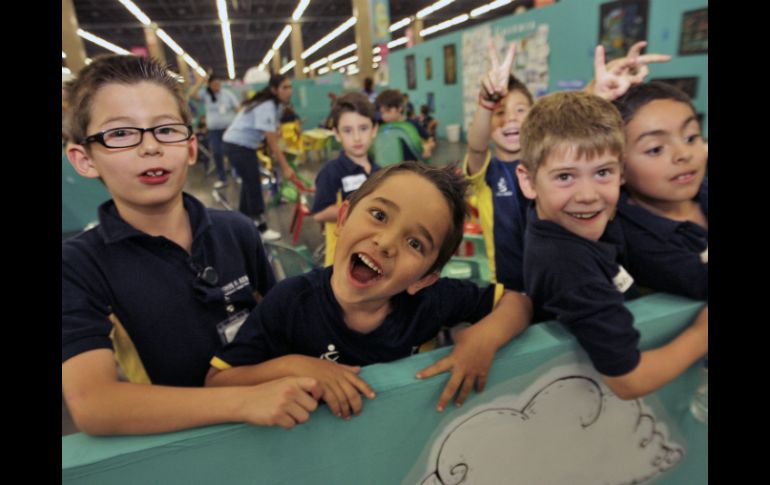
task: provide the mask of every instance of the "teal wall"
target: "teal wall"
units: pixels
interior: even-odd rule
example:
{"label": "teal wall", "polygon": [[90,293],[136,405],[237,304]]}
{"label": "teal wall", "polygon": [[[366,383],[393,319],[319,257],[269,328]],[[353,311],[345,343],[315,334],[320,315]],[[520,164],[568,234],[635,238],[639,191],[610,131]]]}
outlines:
{"label": "teal wall", "polygon": [[62,234],[73,234],[79,232],[92,222],[98,222],[98,205],[112,198],[103,183],[97,179],[87,179],[78,174],[69,162],[63,150],[62,152]]}
{"label": "teal wall", "polygon": [[[435,100],[435,116],[440,122],[438,132],[440,137],[445,137],[447,124],[463,124],[462,50],[462,30],[430,38],[422,44],[393,52],[388,58],[390,86],[408,93],[416,109],[427,100],[426,93],[433,92]],[[600,5],[608,0],[563,0],[555,4],[514,16],[507,16],[490,22],[493,30],[533,21],[549,24],[549,92],[559,90],[558,82],[580,80],[586,83],[593,77],[593,53],[598,41]],[[648,46],[646,52],[669,54],[674,57],[670,62],[652,65],[650,78],[699,76],[697,92],[693,102],[697,110],[704,114],[703,134],[708,138],[708,54],[677,56],[682,16],[684,12],[709,6],[706,0],[650,0],[648,24]],[[444,85],[443,45],[455,44],[458,70],[456,85]],[[417,89],[406,90],[405,56],[415,54],[417,81]],[[425,80],[425,57],[432,57],[433,80]],[[487,56],[486,46],[479,46],[478,55]],[[508,36],[505,40],[513,40],[517,36]]]}

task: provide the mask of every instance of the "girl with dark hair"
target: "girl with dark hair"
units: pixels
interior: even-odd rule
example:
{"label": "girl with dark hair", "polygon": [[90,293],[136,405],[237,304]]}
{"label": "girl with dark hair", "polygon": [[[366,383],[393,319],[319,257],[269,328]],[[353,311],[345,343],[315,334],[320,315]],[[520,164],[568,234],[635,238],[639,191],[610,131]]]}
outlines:
{"label": "girl with dark hair", "polygon": [[237,97],[231,92],[222,88],[222,81],[215,75],[211,74],[208,78],[207,88],[201,88],[206,77],[201,77],[191,90],[189,96],[194,99],[204,102],[205,106],[208,140],[217,170],[218,181],[214,184],[214,188],[220,188],[226,185],[227,176],[224,164],[222,141],[223,134],[235,117],[240,103]]}
{"label": "girl with dark hair", "polygon": [[242,179],[239,211],[255,220],[264,240],[274,240],[280,238],[280,232],[268,229],[263,217],[265,206],[261,186],[258,161],[256,150],[262,142],[266,141],[273,157],[277,159],[285,178],[292,178],[294,173],[288,164],[279,145],[279,123],[281,107],[288,104],[292,93],[291,81],[286,76],[273,74],[267,86],[246,101],[224,134],[224,151]]}

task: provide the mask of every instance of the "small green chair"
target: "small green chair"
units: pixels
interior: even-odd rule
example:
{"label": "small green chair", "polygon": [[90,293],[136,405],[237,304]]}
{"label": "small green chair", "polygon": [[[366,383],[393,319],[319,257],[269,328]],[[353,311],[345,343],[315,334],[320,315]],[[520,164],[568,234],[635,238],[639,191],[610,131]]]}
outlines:
{"label": "small green chair", "polygon": [[263,244],[267,254],[268,259],[273,269],[277,282],[288,277],[299,275],[310,271],[318,266],[314,261],[310,252],[307,247],[303,245],[293,246],[273,241],[264,241]]}
{"label": "small green chair", "polygon": [[373,144],[373,153],[376,163],[382,167],[398,163],[404,160],[403,148],[401,142],[403,141],[410,150],[418,157],[418,161],[429,163],[429,159],[422,159],[422,144],[421,139],[415,127],[410,123],[406,121],[396,121],[380,125]]}

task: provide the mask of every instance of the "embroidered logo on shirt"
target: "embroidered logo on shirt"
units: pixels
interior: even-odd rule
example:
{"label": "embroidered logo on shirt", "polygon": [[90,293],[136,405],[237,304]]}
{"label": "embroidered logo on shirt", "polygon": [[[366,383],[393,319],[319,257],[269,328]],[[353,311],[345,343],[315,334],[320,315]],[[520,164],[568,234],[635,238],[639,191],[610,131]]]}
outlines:
{"label": "embroidered logo on shirt", "polygon": [[228,297],[234,293],[241,289],[249,286],[249,281],[248,276],[244,275],[235,280],[234,280],[221,287],[222,290],[225,297]]}
{"label": "embroidered logo on shirt", "polygon": [[512,196],[513,192],[508,188],[506,180],[504,177],[501,177],[497,183],[497,187],[498,191],[497,190],[496,196]]}
{"label": "embroidered logo on shirt", "polygon": [[328,351],[322,354],[319,358],[323,360],[327,360],[336,362],[340,358],[339,353],[336,349],[335,344],[329,344],[327,347]]}
{"label": "embroidered logo on shirt", "polygon": [[619,265],[619,271],[613,279],[613,283],[618,290],[622,293],[624,293],[631,287],[634,282],[634,280],[631,275],[627,272],[623,266]]}
{"label": "embroidered logo on shirt", "polygon": [[700,257],[701,261],[705,264],[708,264],[708,246],[700,255]]}

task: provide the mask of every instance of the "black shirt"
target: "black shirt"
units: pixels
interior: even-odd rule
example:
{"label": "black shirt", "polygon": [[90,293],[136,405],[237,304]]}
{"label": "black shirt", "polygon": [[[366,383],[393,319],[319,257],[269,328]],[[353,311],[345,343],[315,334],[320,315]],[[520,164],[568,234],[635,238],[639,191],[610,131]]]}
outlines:
{"label": "black shirt", "polygon": [[342,310],[333,293],[330,280],[333,268],[327,267],[281,281],[275,287],[251,314],[238,333],[234,341],[221,349],[211,364],[218,368],[255,364],[287,354],[299,354],[322,358],[350,365],[367,365],[380,362],[388,362],[412,355],[424,343],[435,337],[442,326],[451,326],[463,322],[476,322],[491,312],[495,304],[496,285],[481,288],[470,282],[445,278],[413,295],[403,292],[391,298],[391,311],[380,326],[365,335],[348,328],[344,321]]}
{"label": "black shirt", "polygon": [[[574,335],[600,373],[609,376],[619,376],[632,371],[638,364],[640,357],[638,346],[640,334],[633,326],[633,316],[624,304],[624,300],[638,296],[638,290],[630,277],[618,263],[619,248],[612,244],[601,240],[597,242],[585,239],[572,233],[555,223],[538,219],[534,208],[529,211],[529,220],[525,235],[524,264],[524,276],[526,293],[532,298],[535,311],[534,322],[556,317]],[[605,233],[616,229],[611,221]]]}

